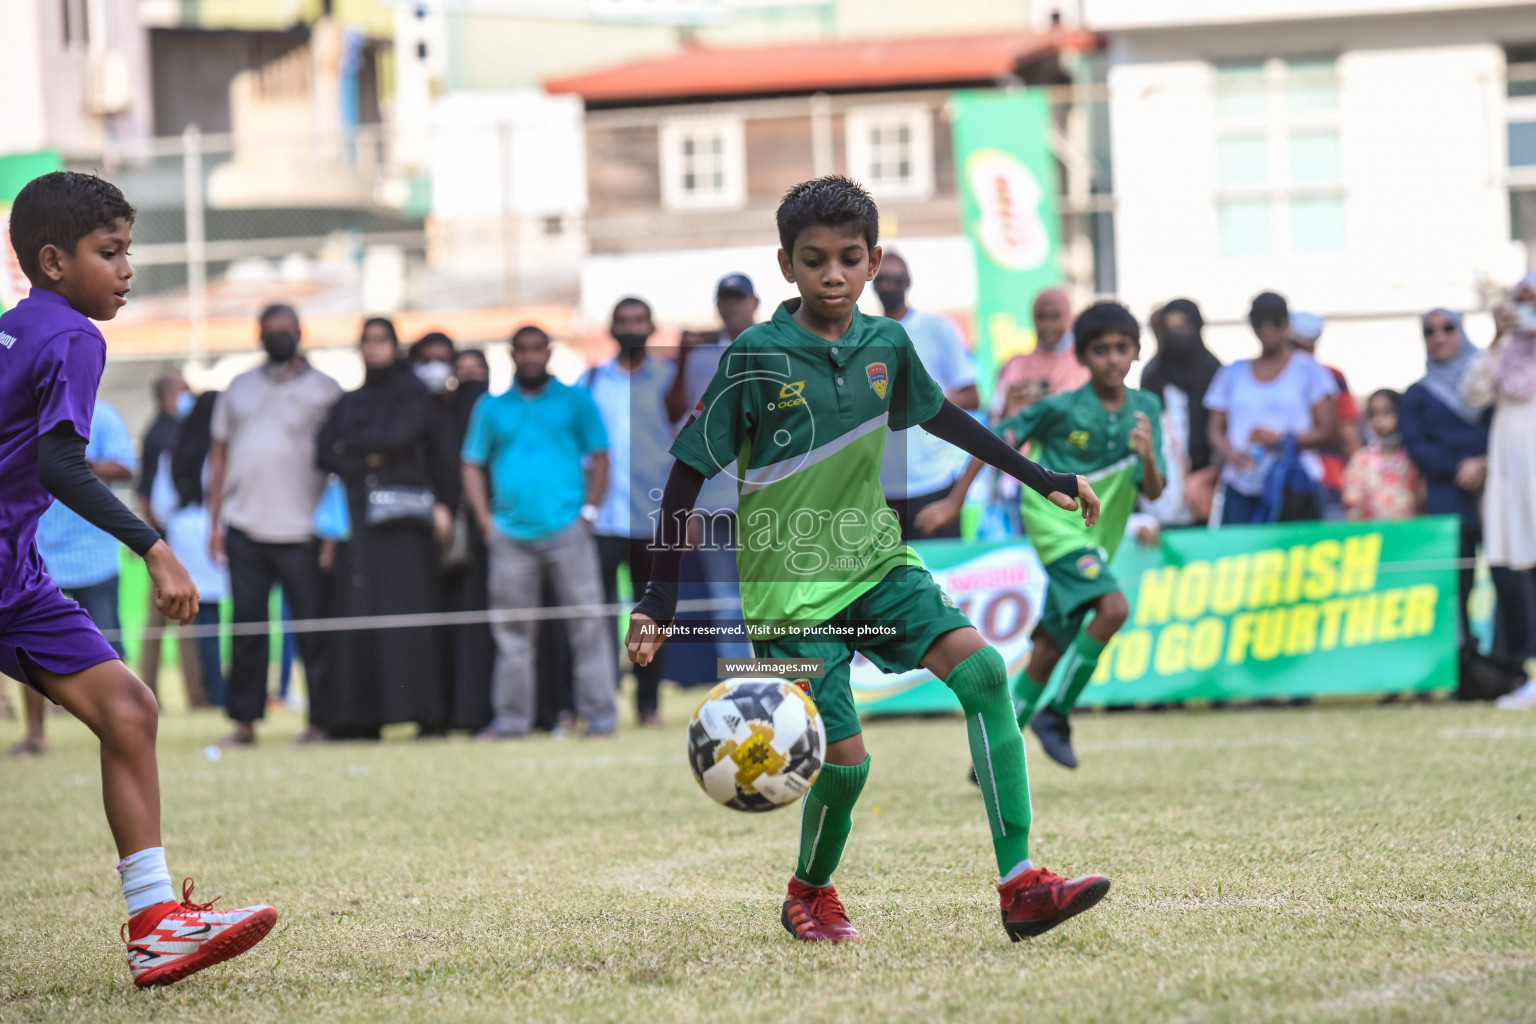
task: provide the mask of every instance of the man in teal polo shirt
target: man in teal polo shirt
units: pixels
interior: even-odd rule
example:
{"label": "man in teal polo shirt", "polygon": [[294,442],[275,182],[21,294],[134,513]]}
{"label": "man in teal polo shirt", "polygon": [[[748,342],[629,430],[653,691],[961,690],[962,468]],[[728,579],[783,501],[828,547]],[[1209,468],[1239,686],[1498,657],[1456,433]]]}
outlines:
{"label": "man in teal polo shirt", "polygon": [[[495,609],[529,609],[537,605],[545,578],[551,581],[560,605],[601,604],[603,597],[598,556],[592,529],[608,481],[608,440],[598,410],[587,390],[566,385],[548,375],[550,337],[538,327],[524,326],[512,335],[512,354],[516,372],[513,387],[500,395],[482,397],[473,409],[461,456],[465,496],[486,538],[490,556],[490,604]],[[494,720],[479,735],[486,740],[528,735],[534,722],[534,620],[492,623],[497,649],[493,681]],[[616,725],[616,660],[607,618],[590,615],[565,620],[572,649],[575,704],[590,737],[612,734]]]}

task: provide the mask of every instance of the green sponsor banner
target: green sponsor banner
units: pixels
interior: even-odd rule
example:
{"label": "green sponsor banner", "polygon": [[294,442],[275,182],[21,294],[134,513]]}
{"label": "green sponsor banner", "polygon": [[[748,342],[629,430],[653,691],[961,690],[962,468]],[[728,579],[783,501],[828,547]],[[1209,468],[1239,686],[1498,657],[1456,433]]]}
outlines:
{"label": "green sponsor banner", "polygon": [[[1167,531],[1152,549],[1127,541],[1110,567],[1132,604],[1130,619],[1107,648],[1081,704],[1116,706],[1196,700],[1244,700],[1432,690],[1454,686],[1456,673],[1458,524],[1454,516],[1433,516],[1400,521],[1365,523],[1306,523]],[[968,546],[961,541],[913,544],[938,580],[1009,663],[1010,674],[1024,667],[1045,588],[1044,570],[1026,542]],[[949,689],[925,672],[886,676],[861,657],[852,671],[855,697],[864,713],[922,713],[959,710]]]}
{"label": "green sponsor banner", "polygon": [[36,177],[62,168],[62,160],[57,152],[45,152],[0,156],[0,312],[24,298],[31,286],[22,272],[9,240],[9,212],[12,201],[24,185]]}
{"label": "green sponsor banner", "polygon": [[1056,197],[1057,167],[1047,144],[1051,108],[1043,90],[1012,91],[958,91],[953,99],[954,146],[963,222],[975,255],[978,288],[975,349],[979,387],[986,401],[997,371],[1008,358],[1034,349],[1032,301],[1040,290],[1060,282],[1056,259],[1060,231]]}

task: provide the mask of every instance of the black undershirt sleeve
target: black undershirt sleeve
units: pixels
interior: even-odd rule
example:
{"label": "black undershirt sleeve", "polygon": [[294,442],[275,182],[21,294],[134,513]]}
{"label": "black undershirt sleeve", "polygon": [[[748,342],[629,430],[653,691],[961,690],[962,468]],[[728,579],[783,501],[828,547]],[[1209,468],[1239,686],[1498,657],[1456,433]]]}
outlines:
{"label": "black undershirt sleeve", "polygon": [[61,424],[39,438],[38,480],[47,491],[86,521],[122,542],[141,558],[161,539],[159,533],[132,513],[92,471],[86,457],[86,443],[68,424]]}
{"label": "black undershirt sleeve", "polygon": [[939,413],[919,426],[930,434],[967,452],[976,458],[1014,477],[1046,498],[1053,492],[1060,492],[1074,499],[1079,495],[1076,475],[1051,471],[1026,458],[1005,441],[952,402],[946,399]]}
{"label": "black undershirt sleeve", "polygon": [[686,537],[687,517],[692,511],[705,481],[703,474],[680,460],[676,460],[664,488],[656,533],[653,539],[654,551],[651,575],[644,594],[634,609],[634,613],[644,615],[661,625],[670,624],[675,618],[682,551]]}

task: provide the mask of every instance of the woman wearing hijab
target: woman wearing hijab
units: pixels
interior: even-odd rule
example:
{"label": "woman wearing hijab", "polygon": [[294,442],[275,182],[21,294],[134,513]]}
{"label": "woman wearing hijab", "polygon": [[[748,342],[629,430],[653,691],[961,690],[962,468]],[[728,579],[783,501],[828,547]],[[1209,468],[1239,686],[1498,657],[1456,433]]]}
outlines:
{"label": "woman wearing hijab", "polygon": [[[1426,374],[1406,390],[1400,403],[1399,430],[1404,448],[1426,486],[1428,514],[1457,514],[1461,520],[1460,556],[1468,567],[1483,536],[1479,503],[1487,464],[1490,412],[1474,407],[1463,398],[1462,386],[1479,354],[1463,330],[1461,314],[1438,307],[1420,317],[1426,355]],[[1461,569],[1458,609],[1463,640],[1468,637],[1467,602],[1473,583],[1473,569]]]}
{"label": "woman wearing hijab", "polygon": [[[483,353],[475,349],[459,351],[446,333],[430,332],[411,345],[408,359],[417,377],[433,393],[433,420],[440,451],[434,475],[434,491],[438,502],[454,512],[453,535],[442,551],[439,608],[446,612],[482,611],[489,607],[487,554],[484,537],[462,497],[459,457],[474,403],[488,392],[488,372]],[[438,630],[441,671],[448,695],[447,729],[478,732],[492,721],[491,684],[495,645],[488,622],[442,626]],[[558,641],[539,645],[540,658],[546,649],[564,650],[564,624],[553,619],[542,625],[558,630]]]}
{"label": "woman wearing hijab", "polygon": [[993,405],[994,420],[1003,419],[1047,395],[1072,391],[1086,384],[1089,378],[1088,369],[1077,360],[1071,331],[1072,315],[1070,297],[1062,288],[1051,288],[1038,293],[1033,305],[1033,317],[1036,340],[1035,348],[1028,353],[1014,356],[1005,363],[999,374]]}
{"label": "woman wearing hijab", "polygon": [[[331,581],[331,614],[338,617],[421,614],[436,611],[439,553],[435,539],[452,527],[448,509],[434,499],[433,481],[441,478],[439,443],[432,426],[432,394],[399,355],[399,342],[392,322],[377,317],[364,323],[359,346],[366,371],[363,385],[338,399],[317,438],[317,465],[339,476],[346,486],[351,522],[351,538],[338,544]],[[442,732],[448,712],[437,650],[437,631],[429,626],[348,631],[340,634],[334,648],[334,683],[323,723],[331,739],[377,738],[382,725],[415,721],[424,736]]]}
{"label": "woman wearing hijab", "polygon": [[[1470,406],[1493,409],[1482,506],[1484,551],[1494,577],[1504,628],[1506,658],[1516,667],[1536,654],[1536,274],[1534,270],[1516,285],[1511,302],[1494,311],[1497,334],[1489,349],[1478,356],[1462,385],[1462,396]],[[1499,707],[1536,710],[1536,681],[1527,681],[1520,689],[1499,700]]]}
{"label": "woman wearing hijab", "polygon": [[[1154,314],[1154,332],[1158,341],[1157,353],[1144,366],[1140,387],[1158,396],[1164,408],[1164,435],[1170,463],[1170,492],[1175,492],[1171,503],[1165,491],[1164,510],[1153,507],[1152,512],[1165,526],[1205,520],[1210,510],[1209,496],[1214,492],[1215,477],[1207,425],[1209,413],[1204,404],[1204,397],[1222,362],[1207,348],[1203,338],[1203,317],[1197,303],[1183,297],[1169,302]],[[1173,485],[1173,474],[1178,473],[1178,484]]]}

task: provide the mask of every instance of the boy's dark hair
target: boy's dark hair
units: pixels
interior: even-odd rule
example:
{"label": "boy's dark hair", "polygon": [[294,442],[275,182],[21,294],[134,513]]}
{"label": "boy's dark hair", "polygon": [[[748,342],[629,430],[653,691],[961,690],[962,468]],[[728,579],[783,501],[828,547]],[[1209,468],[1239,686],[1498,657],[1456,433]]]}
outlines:
{"label": "boy's dark hair", "polygon": [[301,322],[297,310],[292,306],[286,303],[273,303],[266,306],[259,312],[257,320],[258,326],[264,328],[269,320],[278,316],[287,316],[292,318],[296,324]]}
{"label": "boy's dark hair", "polygon": [[536,325],[528,324],[514,330],[509,340],[509,345],[514,346],[518,339],[526,335],[535,335],[542,338],[546,347],[551,344],[551,338],[545,330]]}
{"label": "boy's dark hair", "polygon": [[446,346],[449,351],[450,362],[459,353],[450,336],[440,331],[433,331],[425,334],[410,345],[407,355],[409,361],[413,363],[421,361],[424,357],[426,350],[434,346]]}
{"label": "boy's dark hair", "polygon": [[616,319],[620,310],[629,306],[637,306],[643,309],[648,319],[654,319],[653,310],[648,302],[636,296],[626,296],[615,303],[611,317]]}
{"label": "boy's dark hair", "polygon": [[454,358],[456,363],[459,358],[467,356],[472,358],[479,362],[484,369],[489,373],[489,362],[483,350],[476,348],[467,348],[457,350]]}
{"label": "boy's dark hair", "polygon": [[795,241],[801,231],[814,225],[840,226],[852,224],[860,231],[870,251],[877,245],[879,213],[875,202],[866,190],[856,182],[842,175],[829,175],[799,183],[786,192],[777,210],[777,225],[782,248],[792,254]]}
{"label": "boy's dark hair", "polygon": [[1371,402],[1380,397],[1386,398],[1392,405],[1394,412],[1400,412],[1401,394],[1395,390],[1388,388],[1383,388],[1372,392],[1365,403],[1365,407],[1368,413]]}
{"label": "boy's dark hair", "polygon": [[50,244],[72,254],[80,239],[96,230],[114,226],[118,220],[134,221],[137,212],[115,185],[92,174],[57,170],[40,176],[26,184],[16,196],[9,217],[9,234],[21,268],[31,283],[38,284],[42,275],[39,257],[41,249]]}
{"label": "boy's dark hair", "polygon": [[1074,350],[1080,361],[1084,358],[1089,344],[1108,334],[1125,334],[1140,346],[1141,326],[1129,309],[1118,303],[1105,301],[1093,304],[1077,316],[1073,324]]}
{"label": "boy's dark hair", "polygon": [[1283,324],[1289,320],[1289,309],[1285,298],[1276,292],[1266,291],[1258,294],[1252,299],[1248,318],[1251,326],[1256,327],[1262,323]]}

